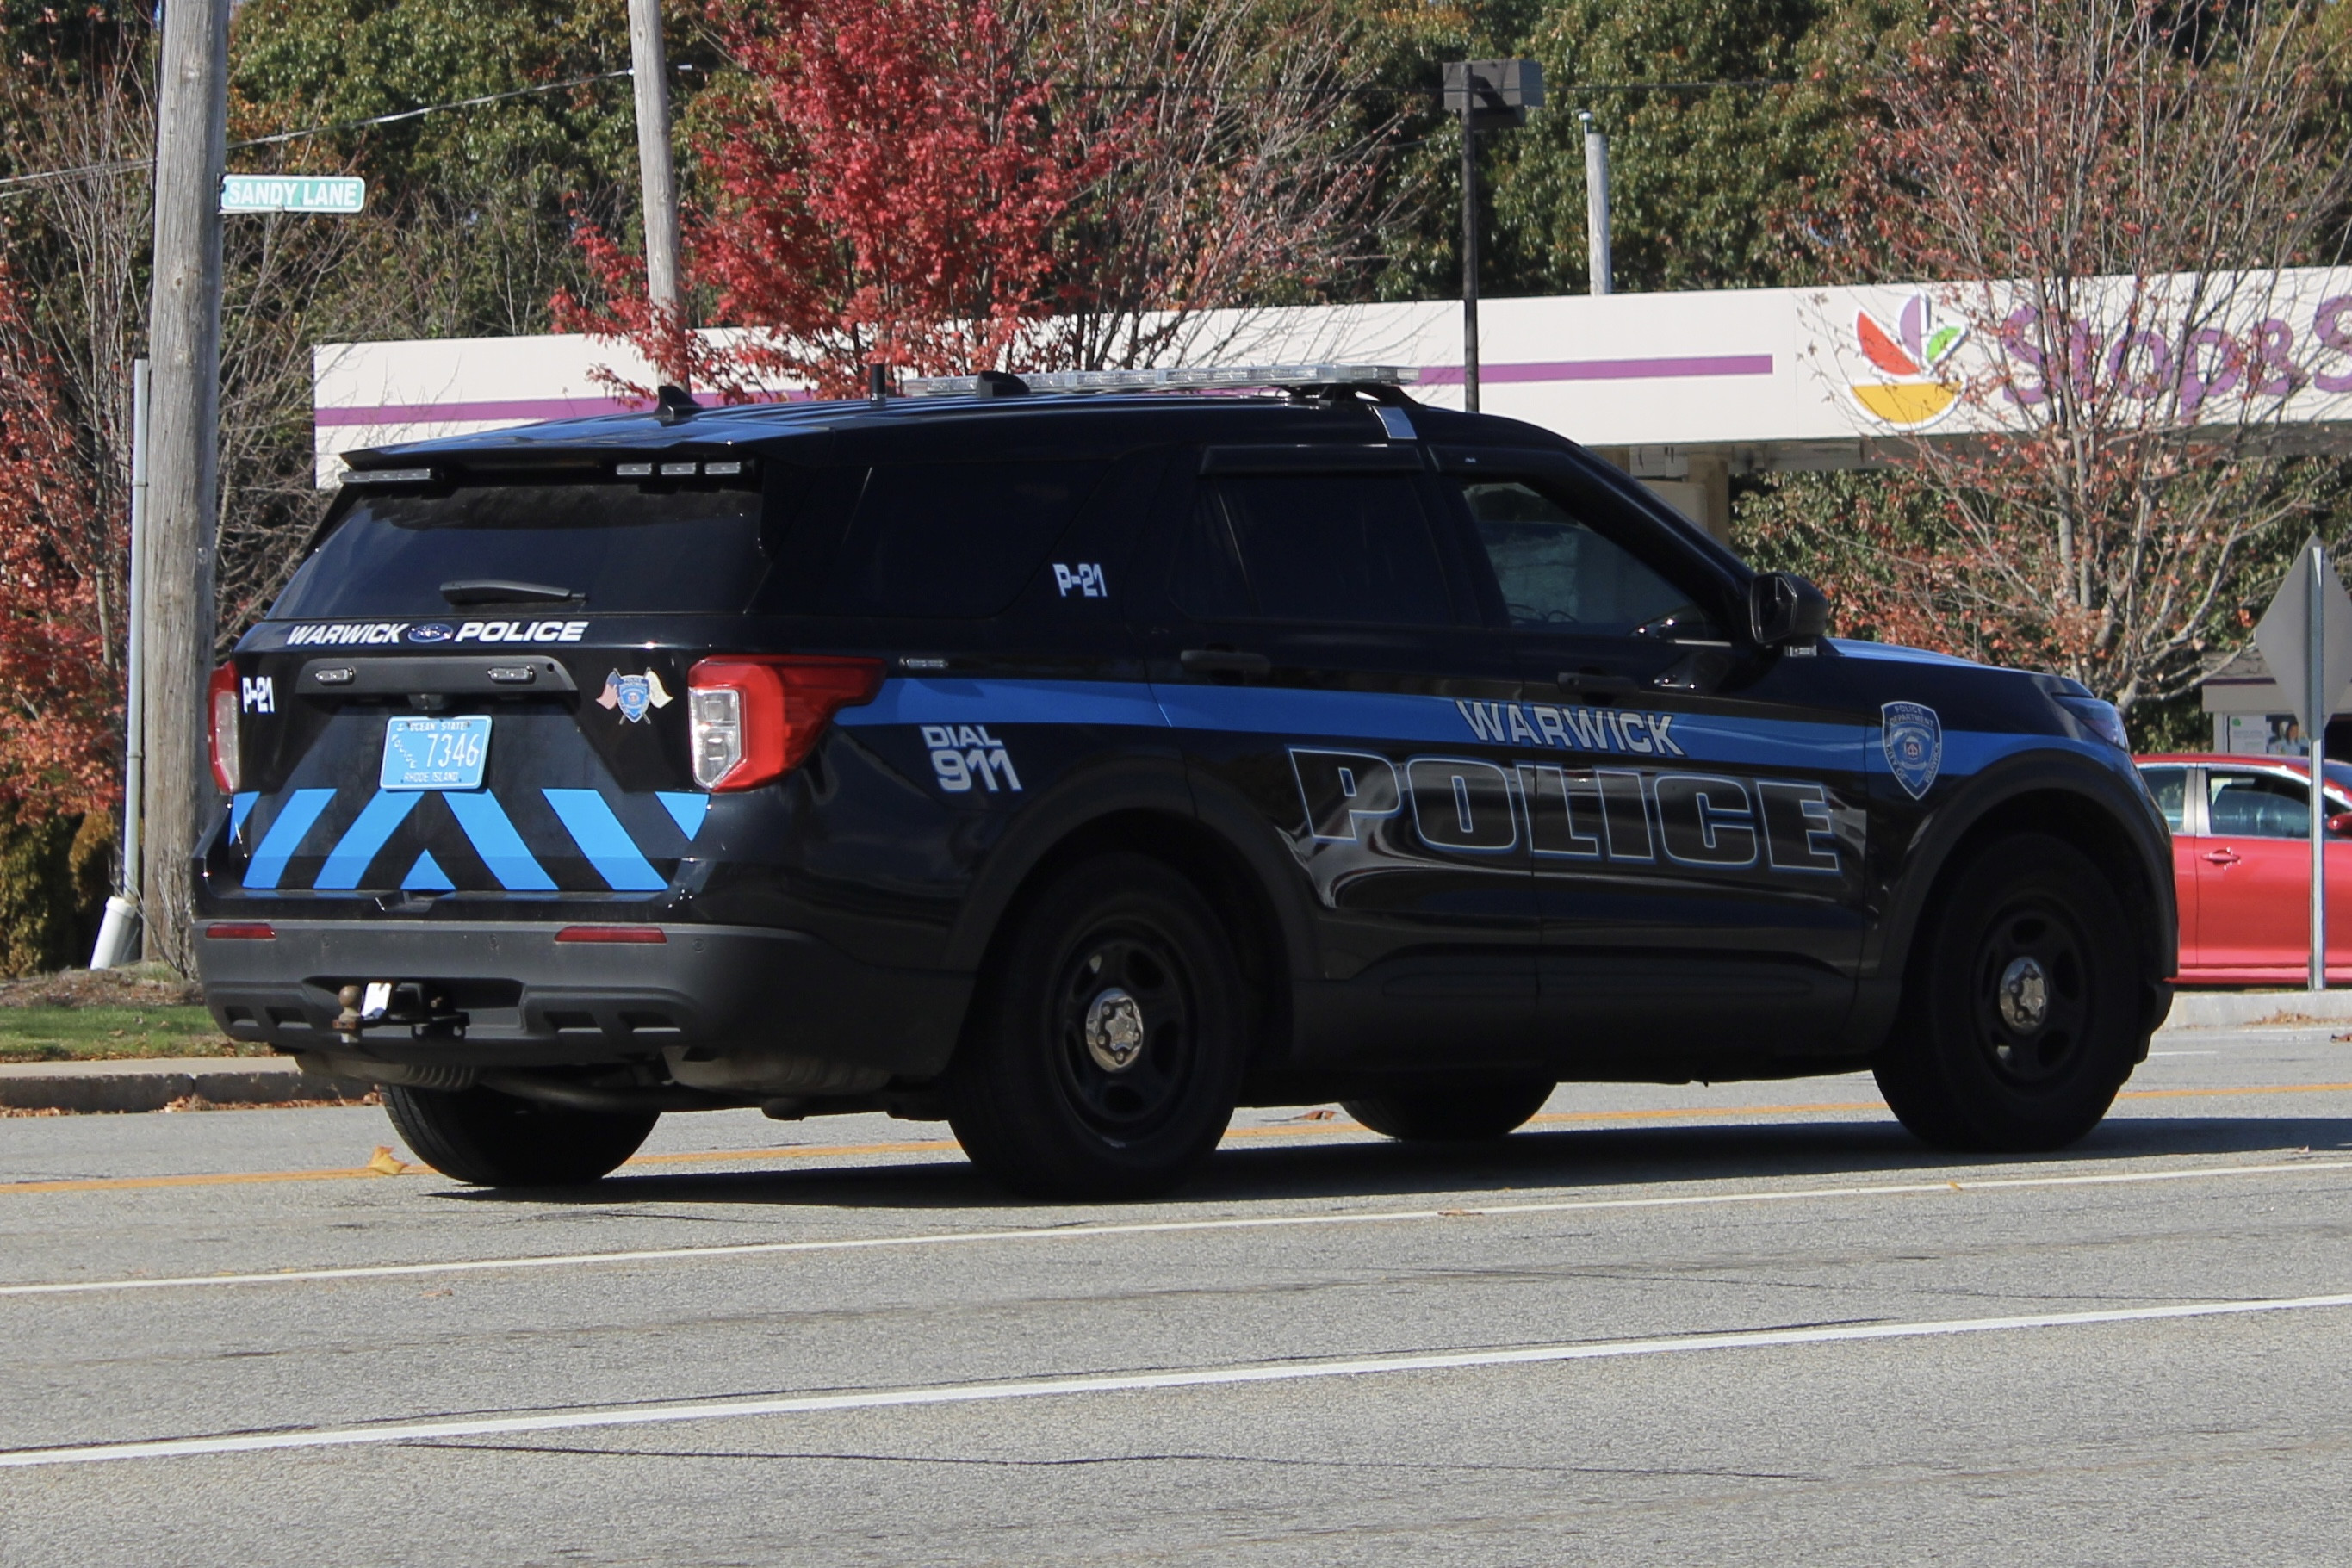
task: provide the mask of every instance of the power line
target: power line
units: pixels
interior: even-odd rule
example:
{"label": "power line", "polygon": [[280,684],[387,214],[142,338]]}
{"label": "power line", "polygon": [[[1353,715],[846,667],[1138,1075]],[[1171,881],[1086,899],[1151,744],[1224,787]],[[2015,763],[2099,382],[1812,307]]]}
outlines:
{"label": "power line", "polygon": [[[630,77],[635,73],[627,68],[559,81],[407,110],[362,119],[309,127],[229,143],[227,152],[273,145],[343,131],[375,128],[449,110],[473,108]],[[152,157],[101,162],[0,178],[0,190],[55,182],[88,175],[110,175],[149,169]]]}
{"label": "power line", "polygon": [[[479,107],[634,76],[633,69],[624,68],[350,120],[309,127],[230,143],[230,152],[347,131],[376,128],[446,111]],[[1568,82],[1559,85],[1560,93],[1687,91],[1801,86],[1797,78],[1721,78],[1709,80]],[[152,157],[105,162],[0,178],[0,192],[87,176],[110,176],[151,168]],[[1341,86],[1244,89],[1244,92],[1282,96],[1410,99],[1431,96],[1433,89],[1416,87]],[[1029,85],[1071,91],[1154,93],[1188,89],[1174,82],[1043,82]]]}

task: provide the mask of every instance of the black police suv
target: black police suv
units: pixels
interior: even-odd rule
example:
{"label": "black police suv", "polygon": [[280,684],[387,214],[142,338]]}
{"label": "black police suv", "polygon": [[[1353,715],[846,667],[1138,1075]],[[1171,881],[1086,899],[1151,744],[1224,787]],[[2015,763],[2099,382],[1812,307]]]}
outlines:
{"label": "black police suv", "polygon": [[1018,1191],[1091,1198],[1166,1188],[1212,1151],[1235,1106],[1339,1101],[1399,1139],[1490,1138],[1526,1122],[1559,1081],[1727,1081],[1872,1069],[1904,1124],[1942,1147],[2027,1150],[2063,1146],[2098,1122],[2168,1009],[2177,932],[2167,835],[2110,709],[2071,681],[1825,635],[1826,606],[1801,579],[1757,573],[1612,468],[1538,427],[1418,406],[1394,385],[1305,371],[1259,392],[1075,392],[992,375],[963,394],[702,410],[675,394],[655,413],[582,420],[360,453],[306,560],[211,688],[220,810],[194,867],[204,991],[221,1026],[329,1072],[375,1081],[410,1147],[449,1176],[492,1186],[592,1180],[625,1161],[664,1111],[759,1105],[776,1117],[867,1110],[947,1120],[975,1162]]}

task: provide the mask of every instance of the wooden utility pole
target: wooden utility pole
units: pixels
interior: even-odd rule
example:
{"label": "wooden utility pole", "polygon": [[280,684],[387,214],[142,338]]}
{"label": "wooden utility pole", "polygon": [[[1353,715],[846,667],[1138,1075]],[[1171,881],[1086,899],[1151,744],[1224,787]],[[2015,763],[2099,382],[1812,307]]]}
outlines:
{"label": "wooden utility pole", "polygon": [[217,534],[219,376],[223,257],[219,208],[225,163],[226,68],[230,0],[170,0],[164,7],[154,183],[153,285],[149,329],[152,399],[148,503],[141,567],[147,618],[141,643],[144,664],[143,903],[148,952],[192,972],[190,862],[201,824],[216,801],[205,742],[205,697],[215,635],[215,549]]}
{"label": "wooden utility pole", "polygon": [[[628,0],[635,115],[640,161],[648,300],[672,329],[682,329],[678,269],[679,223],[671,144],[666,54],[659,0]],[[683,378],[683,367],[659,366],[663,375]]]}

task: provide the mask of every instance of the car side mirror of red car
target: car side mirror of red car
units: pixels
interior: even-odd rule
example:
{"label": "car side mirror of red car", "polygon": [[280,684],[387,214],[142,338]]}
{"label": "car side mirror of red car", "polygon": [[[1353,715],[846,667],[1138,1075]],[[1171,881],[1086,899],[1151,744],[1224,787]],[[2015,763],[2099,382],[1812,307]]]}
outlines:
{"label": "car side mirror of red car", "polygon": [[2326,830],[2329,834],[2336,836],[2352,836],[2352,810],[2332,814],[2326,821]]}

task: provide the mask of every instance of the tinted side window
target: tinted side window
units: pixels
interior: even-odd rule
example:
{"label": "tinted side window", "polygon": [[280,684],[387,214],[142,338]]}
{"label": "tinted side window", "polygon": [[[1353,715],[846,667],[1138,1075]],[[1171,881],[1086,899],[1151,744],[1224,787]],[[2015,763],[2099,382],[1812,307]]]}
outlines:
{"label": "tinted side window", "polygon": [[827,598],[827,609],[836,612],[928,618],[979,618],[1004,611],[1068,524],[1104,466],[1098,463],[959,463],[877,467],[866,480]]}
{"label": "tinted side window", "polygon": [[1710,638],[1719,635],[1688,602],[1689,598],[1620,546],[1589,528],[1554,499],[1520,482],[1465,483],[1462,490],[1516,627],[1620,636],[1671,617],[1672,626],[1653,629],[1683,636]]}
{"label": "tinted side window", "polygon": [[2153,767],[2142,769],[2144,780],[2170,829],[2177,834],[2184,831],[2187,769],[2178,767]]}
{"label": "tinted side window", "polygon": [[1453,621],[1443,569],[1415,480],[1407,474],[1272,474],[1230,476],[1203,480],[1178,564],[1173,591],[1179,604],[1196,616],[1393,625],[1442,625]]}

